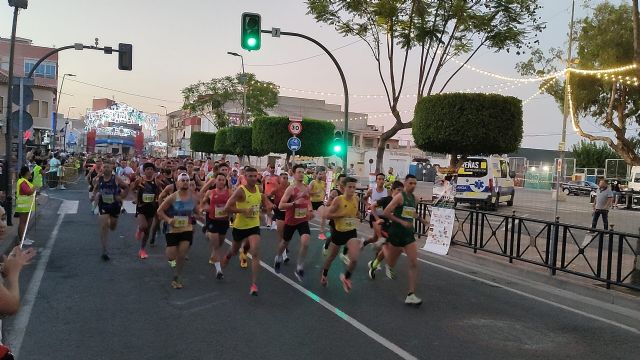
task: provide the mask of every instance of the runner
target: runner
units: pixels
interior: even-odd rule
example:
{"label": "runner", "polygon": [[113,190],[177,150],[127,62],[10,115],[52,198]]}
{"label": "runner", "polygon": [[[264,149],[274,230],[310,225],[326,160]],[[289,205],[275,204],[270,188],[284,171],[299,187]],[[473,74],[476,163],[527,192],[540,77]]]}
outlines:
{"label": "runner", "polygon": [[106,261],[110,260],[107,249],[109,232],[115,230],[117,226],[117,222],[122,208],[122,199],[126,198],[128,187],[121,179],[113,174],[113,164],[110,162],[104,162],[101,175],[93,179],[93,191],[91,201],[98,201],[98,205],[100,226],[100,239],[102,247],[102,260]]}
{"label": "runner", "polygon": [[227,184],[227,179],[224,173],[218,173],[214,178],[215,184],[215,188],[211,190],[206,191],[205,195],[202,200],[202,208],[206,210],[208,215],[206,221],[206,235],[209,241],[210,247],[210,255],[209,264],[214,264],[216,271],[216,278],[220,280],[224,278],[220,263],[220,250],[223,244],[230,225],[228,215],[224,209],[227,202],[230,196],[230,191]]}
{"label": "runner", "polygon": [[310,198],[312,205],[314,211],[318,211],[324,204],[325,194],[326,190],[325,171],[318,171],[315,179],[311,181],[309,185],[310,193]]}
{"label": "runner", "polygon": [[190,190],[190,176],[185,172],[178,174],[177,183],[178,191],[173,193],[162,203],[158,209],[158,216],[167,223],[166,242],[167,242],[166,255],[170,262],[175,260],[176,265],[173,269],[173,277],[171,285],[174,289],[183,289],[182,274],[187,254],[193,241],[193,224],[196,216],[198,217],[197,207],[199,203],[197,194]]}
{"label": "runner", "polygon": [[404,304],[414,305],[418,306],[422,303],[421,299],[415,295],[415,289],[418,269],[417,262],[417,247],[414,236],[414,219],[418,219],[428,228],[428,224],[424,218],[418,216],[416,210],[416,201],[413,193],[417,184],[416,176],[410,174],[405,177],[404,191],[394,196],[393,200],[384,210],[384,216],[393,222],[389,227],[389,236],[387,240],[390,245],[385,247],[385,258],[388,264],[386,273],[389,278],[395,278],[395,272],[393,268],[396,264],[399,257],[403,250],[407,256],[408,262],[408,293]]}
{"label": "runner", "polygon": [[392,200],[394,196],[401,193],[404,189],[404,184],[399,181],[393,181],[391,188],[391,195],[378,200],[370,205],[370,210],[375,219],[373,223],[374,235],[363,243],[363,247],[369,244],[375,244],[382,240],[383,244],[374,251],[376,255],[373,260],[368,262],[369,269],[368,274],[371,279],[375,279],[375,273],[384,257],[384,251],[381,247],[386,245],[386,240],[390,223],[389,219],[384,216],[384,208],[386,208]]}
{"label": "runner", "polygon": [[[381,173],[376,174],[375,187],[371,187],[367,192],[365,196],[364,201],[370,205],[385,197],[389,196],[387,190],[385,187],[385,174]],[[376,217],[373,215],[381,216],[384,209],[379,207],[370,213],[369,220],[370,227],[373,228],[373,223]],[[375,211],[378,214],[374,214]]]}
{"label": "runner", "polygon": [[345,180],[345,190],[344,194],[337,197],[328,209],[326,215],[329,219],[333,219],[335,223],[335,228],[332,232],[329,254],[325,262],[320,282],[322,286],[326,286],[328,282],[327,278],[329,270],[333,261],[337,256],[341,246],[346,246],[348,249],[349,264],[344,274],[339,275],[345,292],[349,293],[352,287],[351,276],[356,266],[361,246],[357,238],[357,234],[356,227],[358,222],[357,218],[358,204],[359,199],[355,194],[357,179],[348,176]]}
{"label": "runner", "polygon": [[138,223],[138,227],[136,233],[136,238],[140,243],[140,248],[138,254],[139,259],[146,259],[148,255],[145,248],[151,230],[158,206],[158,197],[160,193],[160,189],[156,182],[155,175],[155,167],[153,163],[145,163],[143,166],[144,176],[135,180],[131,187],[132,190],[137,192],[136,211],[135,217]]}
{"label": "runner", "polygon": [[304,277],[304,263],[307,253],[310,236],[309,220],[313,217],[313,209],[311,205],[310,196],[308,187],[304,183],[304,168],[301,164],[293,166],[294,178],[294,185],[288,187],[279,203],[278,208],[285,211],[285,215],[283,239],[279,244],[277,254],[275,258],[274,267],[276,273],[280,273],[280,269],[283,258],[282,255],[290,242],[295,232],[299,234],[301,243],[295,275],[301,283]]}
{"label": "runner", "polygon": [[235,213],[236,215],[233,227],[233,244],[231,249],[223,260],[223,266],[227,264],[231,257],[236,255],[244,240],[248,240],[252,257],[252,284],[250,288],[250,295],[258,296],[257,278],[260,265],[259,251],[260,237],[260,209],[261,203],[267,211],[271,211],[273,204],[267,199],[266,195],[262,194],[256,184],[258,174],[255,168],[249,167],[245,170],[245,174],[247,181],[247,185],[240,186],[233,194],[226,204],[225,209],[226,213]]}
{"label": "runner", "polygon": [[[279,206],[281,200],[289,186],[289,178],[288,173],[282,172],[279,176],[279,181],[278,185],[269,195],[270,200],[272,200],[274,205],[273,210],[273,214],[272,221],[275,221],[276,225],[275,227],[278,235],[278,244],[283,242],[285,222],[285,211],[280,209]],[[289,259],[287,252],[289,252],[286,250],[282,253],[284,263],[288,263]]]}
{"label": "runner", "polygon": [[334,199],[340,196],[344,193],[346,175],[340,174],[337,178],[337,187],[331,190],[327,203],[323,212],[323,216],[321,222],[321,227],[320,232],[319,239],[325,240],[323,247],[323,255],[326,256],[329,250],[329,246],[331,242],[331,234],[335,231],[334,224],[334,220],[332,219],[329,220],[330,231],[325,233],[325,225],[327,217],[325,216],[328,209],[331,205]]}
{"label": "runner", "polygon": [[[275,173],[275,164],[269,164],[266,171],[263,174],[263,194],[271,194],[278,186],[279,181],[279,177]],[[264,217],[264,221],[268,228],[270,228],[276,223],[273,221],[269,221],[269,217]]]}

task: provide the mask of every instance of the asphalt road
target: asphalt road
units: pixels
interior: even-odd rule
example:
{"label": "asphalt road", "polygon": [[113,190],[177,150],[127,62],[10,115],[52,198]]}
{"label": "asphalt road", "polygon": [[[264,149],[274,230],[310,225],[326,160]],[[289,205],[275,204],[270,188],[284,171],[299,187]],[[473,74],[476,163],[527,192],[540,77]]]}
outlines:
{"label": "asphalt road", "polygon": [[30,235],[39,251],[36,261],[25,269],[21,282],[25,296],[20,315],[4,321],[4,337],[22,359],[376,359],[420,358],[424,359],[636,359],[640,337],[639,323],[624,324],[594,309],[582,312],[569,305],[557,305],[520,287],[514,291],[507,280],[484,276],[479,270],[461,270],[421,253],[418,294],[425,302],[418,308],[405,306],[406,261],[400,260],[397,280],[387,280],[381,271],[375,281],[368,280],[365,269],[372,250],[365,250],[353,279],[353,291],[345,295],[337,277],[344,266],[337,259],[331,271],[328,288],[321,287],[319,282],[322,260],[320,241],[314,241],[309,252],[305,283],[298,283],[293,274],[298,243],[295,237],[290,247],[294,258],[280,276],[272,272],[271,265],[275,251],[275,231],[265,229],[262,233],[263,266],[259,281],[260,295],[254,298],[248,294],[250,272],[239,267],[235,258],[225,270],[225,280],[217,281],[209,264],[205,236],[198,230],[185,272],[185,289],[173,290],[170,286],[171,272],[164,257],[164,239],[160,235],[158,247],[150,249],[148,260],[137,260],[134,221],[132,214],[123,215],[117,230],[111,236],[112,262],[101,262],[96,215],[91,214],[86,194],[78,185],[77,190],[57,191],[42,205],[37,227]]}

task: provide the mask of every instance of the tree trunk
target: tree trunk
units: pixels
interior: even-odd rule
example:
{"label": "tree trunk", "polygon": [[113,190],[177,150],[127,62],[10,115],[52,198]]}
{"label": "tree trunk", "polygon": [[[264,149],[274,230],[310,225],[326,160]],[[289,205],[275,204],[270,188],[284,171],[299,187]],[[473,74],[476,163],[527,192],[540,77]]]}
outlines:
{"label": "tree trunk", "polygon": [[404,123],[396,122],[393,127],[386,131],[380,136],[376,157],[376,173],[382,172],[384,173],[383,165],[384,153],[387,149],[386,148],[386,142],[398,133],[400,130],[410,128],[411,126],[411,122]]}
{"label": "tree trunk", "polygon": [[454,153],[453,153],[449,155],[451,155],[450,163],[449,165],[451,169],[456,169],[456,168],[458,164],[458,154]]}

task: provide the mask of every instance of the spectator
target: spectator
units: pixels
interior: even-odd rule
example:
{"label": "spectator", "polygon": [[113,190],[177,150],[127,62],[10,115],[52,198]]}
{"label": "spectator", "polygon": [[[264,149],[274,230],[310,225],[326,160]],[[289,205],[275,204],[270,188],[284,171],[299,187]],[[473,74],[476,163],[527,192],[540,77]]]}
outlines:
{"label": "spectator", "polygon": [[[59,159],[59,155],[57,153],[55,156],[51,155],[51,157],[49,161],[49,170],[48,172],[49,182],[51,185],[51,187],[55,187],[59,186],[59,173],[61,170],[61,163]],[[62,190],[65,187],[61,187]]]}
{"label": "spectator", "polygon": [[28,213],[35,209],[34,195],[35,191],[35,187],[29,180],[31,173],[26,165],[20,169],[19,178],[16,184],[16,203],[15,212],[19,218],[18,237],[18,241],[24,239],[24,244],[29,245],[34,241],[26,239],[25,235],[27,226]]}
{"label": "spectator", "polygon": [[596,229],[598,220],[601,215],[605,231],[608,230],[608,216],[609,210],[612,204],[614,195],[612,191],[608,188],[608,184],[606,180],[600,180],[598,189],[595,200],[593,204],[593,209],[592,230]]}
{"label": "spectator", "polygon": [[618,208],[618,205],[619,199],[621,195],[621,190],[620,186],[619,181],[615,180],[612,184],[611,189],[613,193],[614,197],[613,208]]}
{"label": "spectator", "polygon": [[347,175],[350,176],[355,176],[356,172],[354,166],[354,164],[352,163],[349,168],[347,172]]}

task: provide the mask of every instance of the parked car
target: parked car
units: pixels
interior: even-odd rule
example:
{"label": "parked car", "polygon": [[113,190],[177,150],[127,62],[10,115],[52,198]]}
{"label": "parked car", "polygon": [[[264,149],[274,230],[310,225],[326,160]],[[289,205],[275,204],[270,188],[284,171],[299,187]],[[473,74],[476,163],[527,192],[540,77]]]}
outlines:
{"label": "parked car", "polygon": [[561,188],[564,193],[568,195],[577,195],[575,196],[584,195],[589,195],[593,192],[597,191],[598,187],[595,183],[588,181],[572,181],[561,184]]}
{"label": "parked car", "polygon": [[454,199],[454,205],[463,203],[472,204],[478,204],[484,208],[497,209],[500,202],[506,202],[507,206],[513,206],[515,191],[514,182],[515,172],[509,170],[509,162],[507,158],[496,156],[491,156],[487,157],[475,157],[467,158],[460,166],[457,173],[457,184],[455,188],[456,193]]}

